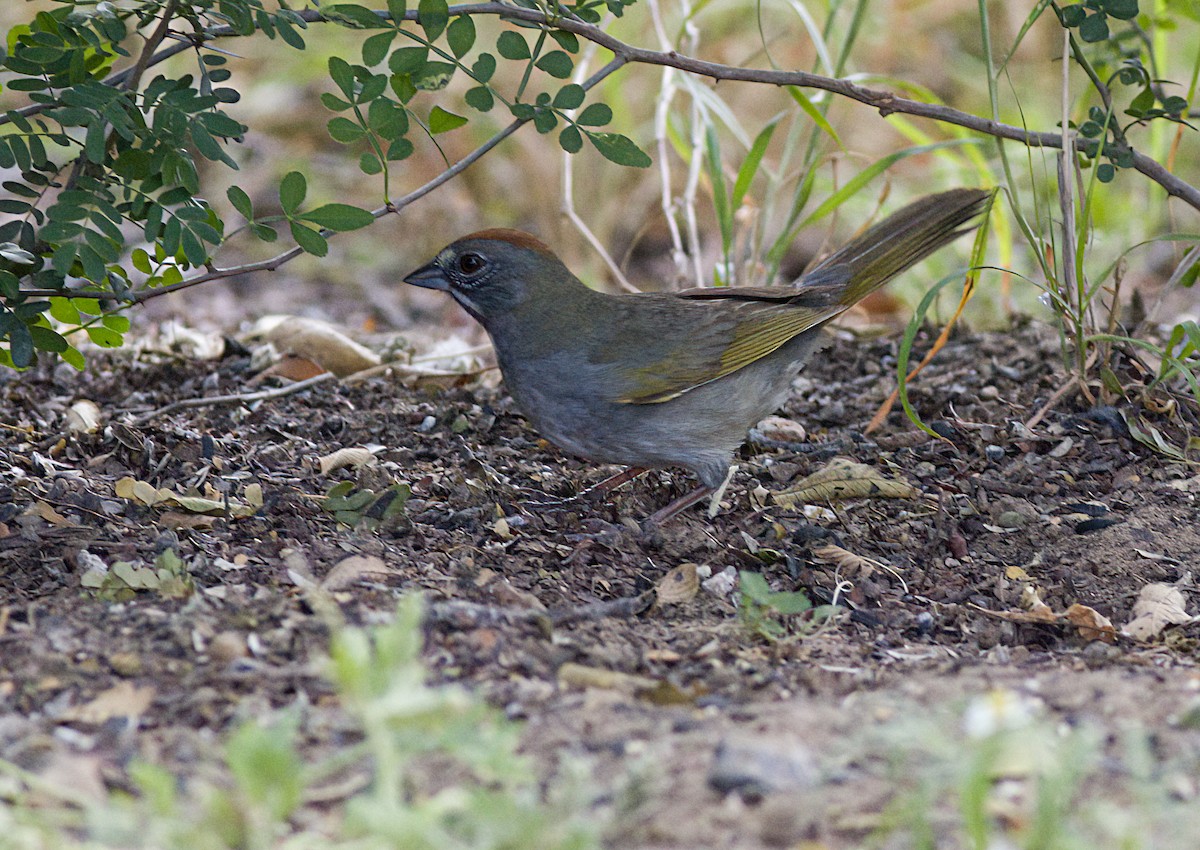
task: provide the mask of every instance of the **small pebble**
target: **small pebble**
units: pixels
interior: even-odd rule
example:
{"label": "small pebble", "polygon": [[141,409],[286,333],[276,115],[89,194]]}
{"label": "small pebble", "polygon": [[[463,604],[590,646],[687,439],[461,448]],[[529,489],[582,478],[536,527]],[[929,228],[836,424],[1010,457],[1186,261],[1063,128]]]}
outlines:
{"label": "small pebble", "polygon": [[427,415],[422,421],[418,427],[419,432],[426,433],[432,430],[436,425],[436,418],[431,415]]}
{"label": "small pebble", "polygon": [[1000,398],[1000,392],[998,388],[993,385],[986,385],[979,390],[979,397],[984,400],[994,400]]}
{"label": "small pebble", "polygon": [[1014,510],[1009,510],[1000,513],[996,519],[996,524],[1003,528],[1021,528],[1026,524],[1027,518],[1019,512]]}
{"label": "small pebble", "polygon": [[1005,457],[1005,452],[1004,448],[998,445],[992,444],[985,447],[985,454],[989,461],[993,462],[997,462],[1001,460]]}

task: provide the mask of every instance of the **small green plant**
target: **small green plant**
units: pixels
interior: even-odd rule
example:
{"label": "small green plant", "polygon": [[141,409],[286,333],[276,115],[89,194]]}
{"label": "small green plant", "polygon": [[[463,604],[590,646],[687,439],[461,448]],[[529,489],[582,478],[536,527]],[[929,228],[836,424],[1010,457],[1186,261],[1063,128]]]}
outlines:
{"label": "small green plant", "polygon": [[369,488],[355,488],[353,482],[345,481],[332,486],[321,502],[321,507],[339,522],[352,528],[362,526],[372,530],[393,525],[404,517],[406,504],[411,494],[411,486],[406,483],[394,484],[378,492]]}
{"label": "small green plant", "polygon": [[[272,720],[249,720],[237,728],[221,746],[221,764],[200,764],[185,783],[162,766],[139,762],[128,770],[136,793],[112,792],[103,800],[77,800],[11,764],[0,762],[0,773],[11,780],[0,797],[0,822],[6,848],[154,848],[164,850],[229,850],[233,848],[402,847],[408,850],[513,850],[529,846],[551,850],[586,850],[597,845],[598,826],[589,825],[566,791],[542,793],[529,760],[516,753],[520,729],[474,695],[453,686],[429,686],[420,658],[422,605],[418,597],[406,597],[389,625],[368,629],[340,628],[331,641],[328,673],[347,717],[334,724],[344,739],[332,755],[310,756],[303,747],[299,715],[288,710]],[[332,786],[353,789],[337,796],[338,803],[312,802]],[[40,805],[28,806],[22,801],[36,790]]]}
{"label": "small green plant", "polygon": [[751,633],[772,642],[778,641],[795,632],[790,626],[790,617],[811,611],[815,614],[828,613],[814,608],[806,595],[798,591],[772,591],[762,573],[739,571],[740,606],[739,610],[742,623]]}

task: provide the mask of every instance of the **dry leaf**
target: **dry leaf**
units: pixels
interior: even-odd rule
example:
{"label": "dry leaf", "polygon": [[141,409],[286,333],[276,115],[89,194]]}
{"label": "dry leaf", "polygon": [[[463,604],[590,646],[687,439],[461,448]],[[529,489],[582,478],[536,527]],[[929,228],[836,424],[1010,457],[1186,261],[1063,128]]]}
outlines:
{"label": "dry leaf", "polygon": [[1026,582],[1031,580],[1031,577],[1024,568],[1017,566],[1008,566],[1005,570],[1005,577],[1010,580],[1017,581],[1022,581]]}
{"label": "dry leaf", "polygon": [[695,597],[698,592],[699,586],[698,568],[697,564],[688,562],[679,565],[668,572],[655,586],[657,605],[677,604],[689,601]]}
{"label": "dry leaf", "polygon": [[494,581],[488,589],[493,596],[501,605],[517,607],[533,610],[542,611],[547,610],[543,602],[532,592],[522,590],[514,586],[505,578],[501,578],[497,581]]}
{"label": "dry leaf", "polygon": [[389,574],[393,572],[380,557],[373,556],[350,556],[337,563],[325,576],[321,581],[319,586],[328,591],[336,591],[352,586],[370,575]]}
{"label": "dry leaf", "polygon": [[317,459],[319,469],[322,475],[326,475],[335,470],[346,467],[351,467],[357,469],[374,462],[374,457],[370,449],[363,447],[354,447],[340,449]]}
{"label": "dry leaf", "polygon": [[257,384],[271,377],[278,377],[293,381],[300,381],[309,379],[329,371],[318,363],[305,357],[289,353],[284,355],[278,362],[258,373],[250,383],[252,385]]}
{"label": "dry leaf", "polygon": [[558,681],[565,686],[583,688],[594,688],[617,691],[631,695],[651,691],[658,686],[659,680],[653,678],[624,673],[608,669],[587,666],[568,661],[560,667],[558,673]]}
{"label": "dry leaf", "polygon": [[122,681],[100,693],[88,703],[68,710],[64,715],[64,720],[99,725],[113,718],[120,717],[137,717],[144,713],[149,707],[156,693],[155,688],[149,685],[139,687],[128,681]]}
{"label": "dry leaf", "polygon": [[1058,618],[1058,614],[1041,600],[1037,590],[1031,585],[1026,585],[1022,591],[1020,601],[1022,607],[1026,608],[1031,622],[1055,622]]}
{"label": "dry leaf", "polygon": [[267,316],[258,322],[255,331],[270,341],[281,354],[296,354],[315,362],[340,377],[379,365],[381,361],[379,355],[354,341],[330,324],[312,319],[295,316]]}
{"label": "dry leaf", "polygon": [[187,514],[175,511],[165,511],[159,518],[159,522],[168,528],[177,530],[181,529],[204,530],[212,528],[217,518],[213,516],[198,514]]}
{"label": "dry leaf", "polygon": [[805,502],[824,502],[844,499],[869,497],[884,498],[917,498],[921,494],[915,487],[902,479],[885,477],[876,468],[845,458],[839,457],[833,459],[824,467],[801,480],[794,488],[773,494],[775,504],[785,507],[792,507]]}
{"label": "dry leaf", "polygon": [[1159,635],[1166,626],[1192,622],[1194,618],[1186,614],[1186,600],[1182,591],[1176,586],[1159,583],[1152,583],[1143,587],[1133,607],[1133,617],[1123,630],[1126,635],[1140,641],[1146,641]]}
{"label": "dry leaf", "polygon": [[76,402],[69,407],[66,414],[66,424],[68,432],[75,434],[84,433],[91,433],[97,430],[102,415],[98,406],[90,400],[83,399]]}
{"label": "dry leaf", "polygon": [[27,511],[38,516],[47,522],[57,527],[75,527],[75,524],[67,519],[53,507],[44,501],[39,500]]}
{"label": "dry leaf", "polygon": [[877,561],[854,553],[842,547],[832,544],[825,544],[812,548],[813,555],[833,564],[850,575],[865,578],[871,577],[880,565]]}
{"label": "dry leaf", "polygon": [[1070,606],[1064,613],[1065,618],[1078,629],[1081,636],[1086,640],[1097,640],[1109,643],[1116,643],[1116,631],[1111,621],[1091,607],[1076,603]]}

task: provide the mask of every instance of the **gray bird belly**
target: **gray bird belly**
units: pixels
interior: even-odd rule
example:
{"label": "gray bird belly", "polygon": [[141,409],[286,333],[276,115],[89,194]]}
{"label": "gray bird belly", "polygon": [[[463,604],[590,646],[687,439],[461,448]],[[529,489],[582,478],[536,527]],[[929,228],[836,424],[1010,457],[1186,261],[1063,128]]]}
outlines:
{"label": "gray bird belly", "polygon": [[788,394],[792,379],[815,345],[817,333],[792,340],[780,350],[718,380],[696,387],[673,399],[655,404],[629,404],[606,401],[619,394],[610,387],[612,367],[564,362],[552,356],[519,367],[500,362],[509,392],[536,429],[547,439],[568,452],[593,461],[645,467],[681,466],[693,470],[707,487],[719,484],[749,427],[778,408]]}

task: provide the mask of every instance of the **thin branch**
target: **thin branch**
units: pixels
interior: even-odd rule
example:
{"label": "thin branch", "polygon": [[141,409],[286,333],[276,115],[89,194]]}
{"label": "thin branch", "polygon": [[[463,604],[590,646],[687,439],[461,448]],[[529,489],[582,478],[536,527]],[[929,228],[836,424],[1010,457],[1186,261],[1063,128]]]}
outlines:
{"label": "thin branch", "polygon": [[180,410],[201,407],[243,404],[282,397],[300,392],[318,384],[334,380],[338,377],[333,372],[324,372],[313,377],[281,387],[248,393],[203,397],[180,400],[136,417],[135,424],[143,424],[157,417]]}

